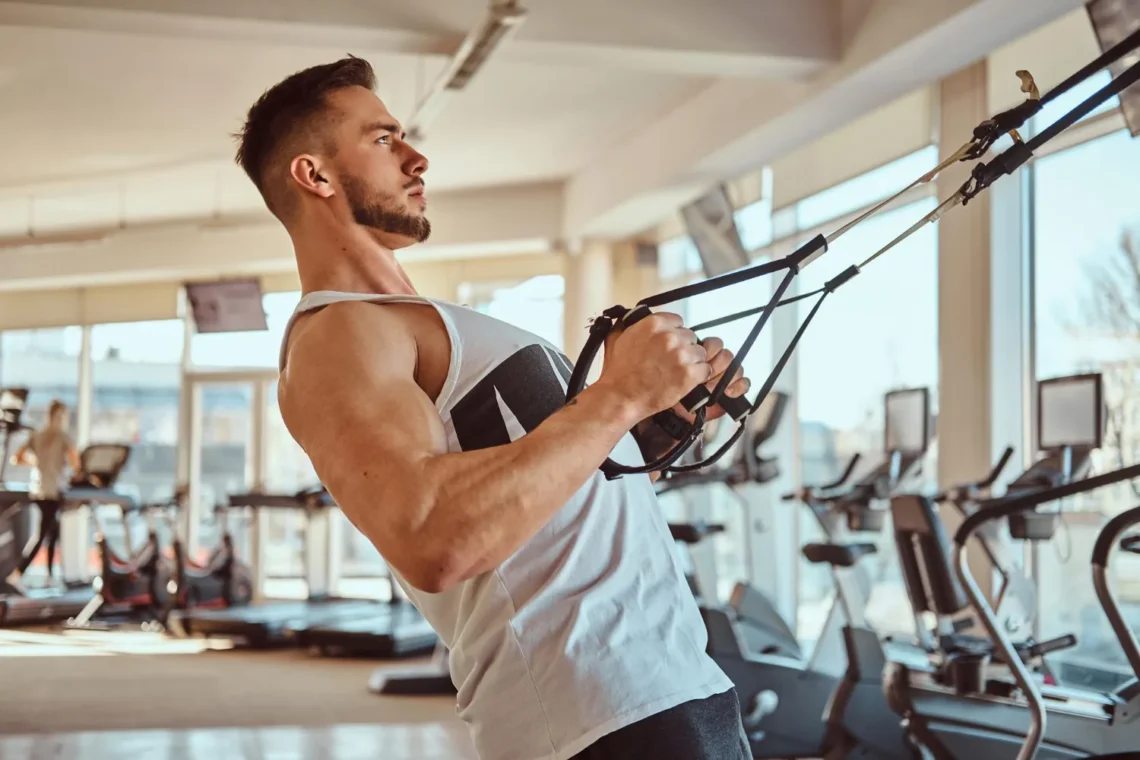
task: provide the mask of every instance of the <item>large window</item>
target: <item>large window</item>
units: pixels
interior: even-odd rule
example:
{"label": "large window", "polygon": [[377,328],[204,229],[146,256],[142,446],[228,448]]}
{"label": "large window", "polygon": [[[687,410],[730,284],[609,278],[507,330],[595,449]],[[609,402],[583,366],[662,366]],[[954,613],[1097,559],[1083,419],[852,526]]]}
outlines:
{"label": "large window", "polygon": [[268,327],[266,331],[256,331],[229,333],[195,334],[191,342],[191,363],[197,367],[220,368],[276,368],[286,325],[301,297],[300,291],[265,293],[262,301]]}
{"label": "large window", "polygon": [[[74,437],[77,433],[77,416],[79,361],[82,339],[82,327],[64,327],[0,332],[0,387],[24,387],[30,389],[23,419],[25,424],[37,429],[46,423],[48,407],[53,399],[60,399],[70,407],[69,429]],[[35,475],[24,468],[8,466],[6,476],[10,481],[25,482]],[[12,440],[13,452],[26,440],[26,436],[18,434]]]}
{"label": "large window", "polygon": [[564,278],[560,275],[542,275],[515,284],[478,283],[468,283],[460,287],[460,300],[468,303],[472,308],[535,334],[557,347],[562,347],[564,340],[563,326],[564,312]]}
{"label": "large window", "polygon": [[70,327],[7,331],[0,333],[0,386],[29,387],[28,407],[24,419],[28,425],[41,426],[46,420],[47,407],[52,400],[58,398],[70,406],[73,433],[78,393],[79,359],[82,340],[82,327]]}
{"label": "large window", "polygon": [[181,367],[185,330],[182,320],[97,325],[91,328],[92,380],[91,441],[124,443],[132,446],[131,456],[120,478],[118,488],[144,501],[154,501],[172,495],[176,479]]}
{"label": "large window", "polygon": [[[936,226],[928,224],[827,298],[797,349],[801,479],[804,484],[820,484],[835,479],[855,452],[863,456],[859,474],[879,464],[884,458],[884,395],[891,390],[910,387],[929,387],[933,406],[937,404],[938,354],[938,274]],[[807,267],[797,281],[800,293],[812,292],[852,264],[858,264],[936,206],[936,201],[930,197],[882,214],[856,227],[833,244],[825,255]],[[848,189],[869,198],[884,197],[898,190],[935,161],[935,154],[927,149],[799,203],[798,218],[831,218],[852,210]],[[889,524],[879,536],[880,551],[871,565],[875,583],[866,619],[873,627],[888,632],[913,632],[913,616],[902,582]],[[812,642],[821,630],[835,593],[829,567],[811,565],[801,559],[798,593],[798,635]],[[807,509],[800,511],[801,543],[823,540],[822,530]],[[934,449],[922,466],[922,480],[933,481],[937,477]],[[800,301],[800,320],[807,317],[818,296]],[[829,232],[839,225],[830,223],[802,235],[802,243],[820,231]]]}
{"label": "large window", "polygon": [[[1039,159],[1035,165],[1034,206],[1036,369],[1038,379],[1089,370],[1103,372],[1108,410],[1108,430],[1097,466],[1103,470],[1140,461],[1140,202],[1140,142],[1121,131]],[[1094,593],[1089,559],[1098,532],[1109,517],[1140,502],[1140,493],[1125,485],[1097,491],[1064,503],[1065,519],[1056,540],[1036,548],[1037,583],[1040,590],[1039,626],[1042,637],[1075,633],[1080,644],[1059,656],[1066,680],[1107,686],[1125,669],[1124,657]],[[1134,627],[1140,626],[1140,563],[1135,557],[1116,554],[1111,563],[1116,591]]]}

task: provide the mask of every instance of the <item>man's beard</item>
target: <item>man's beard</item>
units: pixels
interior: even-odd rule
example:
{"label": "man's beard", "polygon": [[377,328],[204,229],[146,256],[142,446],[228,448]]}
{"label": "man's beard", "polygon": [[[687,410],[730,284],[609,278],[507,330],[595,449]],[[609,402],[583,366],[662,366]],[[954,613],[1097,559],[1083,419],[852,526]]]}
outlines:
{"label": "man's beard", "polygon": [[391,234],[410,238],[420,243],[427,240],[431,233],[431,224],[424,216],[411,214],[399,209],[394,199],[380,195],[368,193],[363,183],[353,178],[343,181],[347,198],[355,223]]}

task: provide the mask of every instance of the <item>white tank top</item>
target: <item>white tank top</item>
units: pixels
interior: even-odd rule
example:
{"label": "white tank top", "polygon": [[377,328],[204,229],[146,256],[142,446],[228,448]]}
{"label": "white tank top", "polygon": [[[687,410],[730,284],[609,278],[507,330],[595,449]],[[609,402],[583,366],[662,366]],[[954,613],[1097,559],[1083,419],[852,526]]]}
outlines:
{"label": "white tank top", "polygon": [[[606,734],[682,703],[728,691],[732,684],[706,653],[706,632],[649,477],[637,474],[608,482],[600,471],[595,473],[531,540],[497,568],[437,595],[419,591],[393,571],[393,576],[450,650],[450,673],[458,690],[457,713],[469,728],[481,760],[563,760],[577,754]],[[319,291],[304,295],[287,327],[280,360],[284,369],[289,330],[298,314],[341,301],[431,304],[441,316],[451,342],[450,367],[436,406],[446,430],[450,453],[486,448],[518,439],[563,405],[572,363],[551,344],[532,334],[467,307],[428,298]],[[623,464],[644,463],[633,436],[627,434],[613,450],[612,457]],[[389,503],[376,508],[400,508]]]}

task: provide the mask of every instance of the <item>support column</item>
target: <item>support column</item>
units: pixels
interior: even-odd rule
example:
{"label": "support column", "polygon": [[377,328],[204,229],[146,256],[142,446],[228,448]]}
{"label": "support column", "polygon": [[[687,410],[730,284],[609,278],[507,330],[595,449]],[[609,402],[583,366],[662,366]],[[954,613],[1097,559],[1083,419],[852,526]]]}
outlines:
{"label": "support column", "polygon": [[[585,241],[578,250],[572,248],[563,251],[565,288],[564,295],[564,351],[572,360],[577,358],[587,338],[589,320],[614,304],[613,251],[609,241]],[[600,369],[600,361],[595,364],[594,374]]]}
{"label": "support column", "polygon": [[638,243],[632,239],[613,244],[613,303],[606,305],[621,304],[631,307],[640,300],[663,290],[658,270],[655,246],[641,250]]}
{"label": "support column", "polygon": [[[989,199],[982,198],[948,214],[938,224],[939,298],[938,479],[940,488],[983,478],[993,464],[991,397],[991,209]],[[939,104],[940,155],[945,157],[967,139],[977,124],[988,117],[987,63],[983,61],[955,73],[941,82]],[[937,181],[942,198],[957,189],[968,177],[970,165],[959,163],[947,169]],[[971,568],[982,592],[991,597],[992,577],[984,557],[971,553]],[[952,510],[943,510],[949,530],[955,530],[960,520]]]}
{"label": "support column", "polygon": [[[62,576],[66,581],[87,580],[87,551],[90,544],[90,507],[85,506],[64,512],[60,525],[60,563]],[[81,342],[78,366],[77,387],[75,445],[81,451],[90,443],[93,397],[92,325],[84,325],[81,329]]]}

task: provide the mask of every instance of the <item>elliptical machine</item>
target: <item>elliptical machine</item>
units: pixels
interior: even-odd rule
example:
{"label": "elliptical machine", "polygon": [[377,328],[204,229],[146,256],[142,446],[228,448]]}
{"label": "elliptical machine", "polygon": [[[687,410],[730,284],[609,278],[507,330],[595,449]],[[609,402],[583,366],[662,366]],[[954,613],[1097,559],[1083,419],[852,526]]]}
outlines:
{"label": "elliptical machine", "polygon": [[[870,664],[869,652],[859,659],[866,669],[858,674],[850,672],[851,655],[844,664],[841,647],[850,651],[860,639],[854,632],[862,630],[878,650],[878,636],[866,626],[863,616],[871,588],[871,579],[861,560],[877,551],[876,543],[845,539],[851,534],[879,532],[883,527],[886,510],[872,506],[918,472],[929,442],[929,395],[926,388],[888,393],[885,399],[888,455],[884,462],[851,486],[844,485],[853,475],[859,456],[849,462],[842,478],[829,485],[831,490],[807,488],[784,498],[803,502],[819,521],[828,542],[804,545],[803,553],[809,562],[830,565],[836,582],[837,597],[811,660],[775,655],[751,655],[735,621],[725,611],[710,607],[703,610],[709,634],[709,653],[736,686],[752,750],[755,758],[819,757],[836,758],[871,756],[892,760],[910,760],[897,716],[889,710],[880,688],[875,688],[878,672]],[[861,688],[841,691],[844,681],[853,677]],[[926,658],[918,648],[908,647],[917,656]]]}
{"label": "elliptical machine", "polygon": [[[949,669],[916,669],[908,664],[890,662],[884,675],[889,702],[901,718],[918,757],[942,760],[1013,758],[1020,760],[1070,760],[1140,748],[1140,681],[1133,680],[1111,694],[1049,685],[1028,666],[1051,652],[1074,646],[1075,636],[1065,636],[1038,644],[1013,644],[1006,629],[980,591],[968,567],[966,546],[983,526],[1005,518],[1013,538],[1029,541],[1050,540],[1056,527],[1057,512],[1036,512],[1038,506],[1140,476],[1140,464],[1091,477],[1083,477],[1089,468],[1089,453],[1100,445],[1103,428],[1101,377],[1094,373],[1038,382],[1039,448],[1046,455],[1010,486],[1004,497],[983,501],[955,532],[952,551],[931,510],[914,511],[913,529],[933,610],[950,615],[962,608],[963,593],[993,642],[990,651],[967,651],[967,656],[948,661]],[[1093,553],[1093,573],[1098,595],[1134,670],[1140,679],[1140,659],[1134,638],[1123,624],[1103,571],[1109,550],[1132,518],[1120,517],[1103,529]],[[910,498],[910,506],[929,507],[929,502]],[[995,674],[990,672],[993,662],[1006,666]]]}

